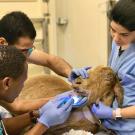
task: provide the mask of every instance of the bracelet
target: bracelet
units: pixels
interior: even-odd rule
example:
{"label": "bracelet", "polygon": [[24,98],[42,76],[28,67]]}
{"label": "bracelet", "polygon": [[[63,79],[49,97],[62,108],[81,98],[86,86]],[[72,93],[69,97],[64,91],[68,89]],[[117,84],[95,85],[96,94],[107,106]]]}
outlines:
{"label": "bracelet", "polygon": [[121,113],[121,109],[119,108],[117,108],[116,111],[116,117],[120,117],[121,118],[122,117]]}
{"label": "bracelet", "polygon": [[[29,111],[29,115],[32,123],[36,124],[37,122],[37,120],[38,116],[36,111],[34,112],[35,111],[31,111],[30,113]],[[36,113],[36,116],[35,114]]]}
{"label": "bracelet", "polygon": [[114,109],[115,119],[121,119],[122,117],[121,113],[121,109],[119,108],[118,107],[115,111]]}

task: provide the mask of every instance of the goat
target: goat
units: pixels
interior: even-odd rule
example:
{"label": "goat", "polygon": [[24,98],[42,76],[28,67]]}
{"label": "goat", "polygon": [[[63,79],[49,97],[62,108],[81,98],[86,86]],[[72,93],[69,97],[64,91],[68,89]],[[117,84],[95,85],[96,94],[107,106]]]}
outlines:
{"label": "goat", "polygon": [[[89,74],[89,78],[87,79],[83,79],[80,77],[76,79],[75,84],[72,86],[66,83],[66,82],[59,78],[55,76],[49,75],[50,76],[43,75],[35,77],[32,78],[27,81],[26,82],[24,87],[20,95],[20,98],[25,99],[32,99],[41,98],[45,97],[48,98],[72,89],[75,88],[75,92],[76,92],[82,95],[88,96],[88,101],[87,105],[89,109],[93,103],[98,103],[96,102],[101,101],[106,105],[111,106],[115,98],[117,99],[119,107],[123,106],[122,105],[123,97],[123,90],[120,84],[119,80],[117,76],[110,67],[107,67],[99,66],[93,69],[90,69]],[[64,124],[52,127],[44,134],[49,135],[61,135],[64,133],[69,131],[70,129],[90,131],[90,132],[95,133],[98,131],[99,127],[95,122],[95,124],[87,119],[85,116],[85,111],[84,107],[76,109],[73,109],[69,118]]]}

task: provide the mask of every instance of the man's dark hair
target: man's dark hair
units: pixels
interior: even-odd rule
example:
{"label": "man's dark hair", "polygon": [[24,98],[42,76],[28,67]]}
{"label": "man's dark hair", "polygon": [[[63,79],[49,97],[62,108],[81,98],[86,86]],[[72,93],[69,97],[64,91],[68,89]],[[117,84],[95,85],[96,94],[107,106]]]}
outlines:
{"label": "man's dark hair", "polygon": [[12,12],[8,14],[5,15],[0,21],[0,37],[4,37],[7,41],[8,43],[12,45],[21,37],[28,37],[33,40],[34,38],[35,40],[36,35],[36,31],[31,21],[27,16],[27,15],[22,12],[16,11],[17,12]]}
{"label": "man's dark hair", "polygon": [[108,14],[109,19],[116,22],[117,23],[121,25],[125,28],[130,31],[134,31],[135,29],[135,0],[120,0],[120,2],[119,0],[113,8]]}
{"label": "man's dark hair", "polygon": [[0,45],[0,79],[3,79],[5,77],[13,77],[11,78],[17,79],[23,74],[25,67],[26,58],[22,52],[16,48],[12,46],[10,46]]}

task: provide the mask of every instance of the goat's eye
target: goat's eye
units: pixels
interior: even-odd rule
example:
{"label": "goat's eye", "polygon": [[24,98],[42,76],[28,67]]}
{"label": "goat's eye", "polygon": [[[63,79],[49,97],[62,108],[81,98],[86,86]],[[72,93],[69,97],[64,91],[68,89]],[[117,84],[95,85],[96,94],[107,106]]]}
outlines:
{"label": "goat's eye", "polygon": [[111,74],[109,73],[107,73],[103,75],[103,78],[107,81],[113,81],[114,80],[114,76]]}

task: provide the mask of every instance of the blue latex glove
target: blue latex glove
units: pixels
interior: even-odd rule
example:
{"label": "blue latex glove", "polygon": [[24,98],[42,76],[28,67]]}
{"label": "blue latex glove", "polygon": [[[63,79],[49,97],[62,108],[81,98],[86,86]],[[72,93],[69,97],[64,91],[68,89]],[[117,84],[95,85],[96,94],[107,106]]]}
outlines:
{"label": "blue latex glove", "polygon": [[82,107],[85,105],[86,105],[86,104],[88,100],[88,99],[89,98],[85,97],[78,96],[79,98],[78,102],[74,103],[73,102],[73,106],[72,104],[73,108],[77,108]]}
{"label": "blue latex glove", "polygon": [[[73,108],[79,108],[79,107],[83,107],[87,103],[87,97],[76,96],[76,99],[74,97],[70,96],[64,98],[63,102],[61,104],[60,106],[66,103],[70,98],[73,98],[74,102],[72,105]],[[76,99],[77,99],[77,100]],[[76,101],[75,101],[76,100]]]}
{"label": "blue latex glove", "polygon": [[[44,107],[44,111],[38,120],[38,122],[43,124],[49,128],[49,127],[61,124],[65,122],[69,116],[72,109],[73,100],[71,97],[66,103],[61,106],[60,105],[62,101],[63,103],[63,100],[52,100],[48,102],[48,103],[43,106]],[[40,110],[39,111],[40,113]]]}
{"label": "blue latex glove", "polygon": [[51,100],[50,101],[52,102],[49,102],[41,107],[39,110],[40,115],[42,115],[47,107],[48,105],[48,107],[52,105],[53,102],[59,101],[63,102],[61,101],[65,100],[65,97],[68,97],[74,93],[74,91],[72,90],[70,91],[69,91],[59,94],[56,96]]}
{"label": "blue latex glove", "polygon": [[[65,92],[56,96],[55,99],[62,100],[60,99],[65,99],[63,101],[69,98],[70,96],[71,98],[74,94],[75,96],[75,94],[74,90],[70,90],[72,91]],[[79,97],[79,102],[78,100],[77,104],[73,104],[73,108],[76,108],[84,106],[87,102],[88,98],[86,97]]]}
{"label": "blue latex glove", "polygon": [[76,78],[80,76],[84,79],[89,77],[88,72],[87,74],[87,70],[91,68],[92,67],[82,67],[84,68],[74,69],[72,70],[68,78],[68,79],[70,82],[74,82]]}
{"label": "blue latex glove", "polygon": [[98,105],[94,104],[93,105],[91,109],[93,113],[94,113],[97,118],[102,119],[109,119],[113,117],[113,109],[112,108],[105,105],[101,102],[100,101]]}

